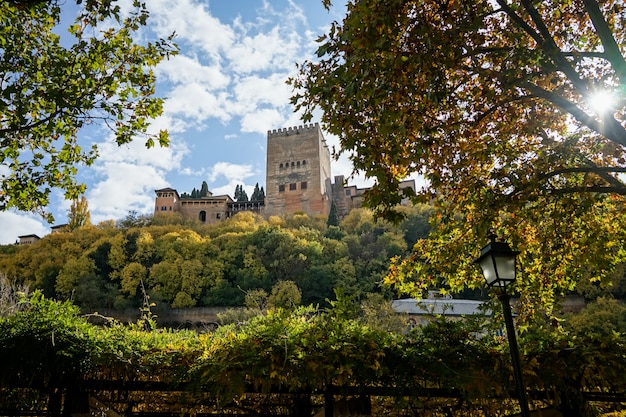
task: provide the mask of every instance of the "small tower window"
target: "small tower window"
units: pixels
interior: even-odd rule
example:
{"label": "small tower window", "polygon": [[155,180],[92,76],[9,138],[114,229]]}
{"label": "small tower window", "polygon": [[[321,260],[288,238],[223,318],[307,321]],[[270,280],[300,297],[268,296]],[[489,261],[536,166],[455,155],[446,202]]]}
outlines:
{"label": "small tower window", "polygon": [[306,160],[303,160],[302,163],[302,165],[306,165]]}
{"label": "small tower window", "polygon": [[283,168],[283,163],[280,163],[279,168],[283,169],[281,168]]}
{"label": "small tower window", "polygon": [[308,182],[304,181],[302,182],[301,183],[301,189],[303,190],[307,189],[307,183]]}
{"label": "small tower window", "polygon": [[296,183],[290,183],[289,189],[291,190],[295,190],[297,189],[296,187]]}
{"label": "small tower window", "polygon": [[280,185],[279,186],[279,192],[284,192],[285,190],[285,186],[286,185],[282,184]]}
{"label": "small tower window", "polygon": [[295,165],[295,163],[293,162],[291,162],[291,167],[294,167]]}
{"label": "small tower window", "polygon": [[297,161],[297,167],[300,167],[300,163],[301,165],[300,161]]}
{"label": "small tower window", "polygon": [[206,222],[206,211],[200,211],[199,216],[199,220],[202,222]]}

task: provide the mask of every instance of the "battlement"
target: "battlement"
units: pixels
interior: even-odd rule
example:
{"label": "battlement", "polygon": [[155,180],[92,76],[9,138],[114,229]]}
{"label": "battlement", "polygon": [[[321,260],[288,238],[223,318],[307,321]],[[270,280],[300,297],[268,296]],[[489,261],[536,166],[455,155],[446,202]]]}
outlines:
{"label": "battlement", "polygon": [[298,134],[302,132],[314,130],[319,128],[319,123],[313,124],[308,124],[292,127],[275,129],[267,131],[268,137],[273,136],[288,136],[294,134]]}

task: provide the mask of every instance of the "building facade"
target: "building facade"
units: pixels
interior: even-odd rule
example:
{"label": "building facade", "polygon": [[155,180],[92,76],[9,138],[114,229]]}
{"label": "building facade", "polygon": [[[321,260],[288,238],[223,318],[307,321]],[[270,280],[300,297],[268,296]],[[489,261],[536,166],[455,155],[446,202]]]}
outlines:
{"label": "building facade", "polygon": [[[340,218],[345,217],[352,209],[361,207],[364,193],[368,189],[346,184],[345,176],[335,176],[333,183],[331,175],[331,155],[318,123],[302,126],[271,130],[267,134],[265,201],[236,202],[228,195],[214,196],[209,192],[207,196],[198,198],[181,198],[176,189],[170,188],[156,190],[155,215],[167,213],[179,213],[187,218],[192,218],[204,223],[214,223],[230,217],[240,211],[251,211],[267,216],[289,214],[301,212],[311,215],[328,215],[333,202]],[[401,187],[411,187],[415,190],[415,180],[402,182]]]}
{"label": "building facade", "polygon": [[278,215],[288,213],[303,212],[313,215],[329,215],[332,198],[330,152],[318,124],[295,127],[268,131],[267,138],[266,189],[266,201],[265,214],[270,215]]}
{"label": "building facade", "polygon": [[215,223],[227,218],[231,217],[239,211],[251,211],[263,214],[264,201],[235,202],[230,196],[226,195],[214,196],[209,192],[207,196],[198,198],[181,198],[177,191],[172,188],[165,188],[163,189],[155,190],[156,195],[155,206],[155,215],[170,213],[178,213],[187,218],[195,219],[203,223]]}

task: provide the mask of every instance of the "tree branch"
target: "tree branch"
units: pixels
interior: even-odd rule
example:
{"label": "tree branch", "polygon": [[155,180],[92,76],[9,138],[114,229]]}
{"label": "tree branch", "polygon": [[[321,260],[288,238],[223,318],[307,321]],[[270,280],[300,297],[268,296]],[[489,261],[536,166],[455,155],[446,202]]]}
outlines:
{"label": "tree branch", "polygon": [[611,64],[617,76],[622,84],[626,84],[626,62],[614,37],[612,31],[609,27],[600,9],[596,0],[582,0],[586,11],[587,11],[591,20],[602,43],[605,52],[606,58]]}
{"label": "tree branch", "polygon": [[559,195],[575,193],[590,193],[611,194],[626,195],[626,188],[615,187],[605,186],[592,186],[586,187],[582,186],[580,187],[569,187],[558,189],[548,190],[552,194]]}
{"label": "tree branch", "polygon": [[626,146],[626,129],[613,117],[606,117],[600,120],[586,113],[575,104],[559,95],[553,93],[529,82],[523,82],[518,84],[519,87],[526,89],[537,96],[542,98],[554,104],[558,107],[572,115],[577,120],[592,130],[599,133],[608,139],[622,146]]}

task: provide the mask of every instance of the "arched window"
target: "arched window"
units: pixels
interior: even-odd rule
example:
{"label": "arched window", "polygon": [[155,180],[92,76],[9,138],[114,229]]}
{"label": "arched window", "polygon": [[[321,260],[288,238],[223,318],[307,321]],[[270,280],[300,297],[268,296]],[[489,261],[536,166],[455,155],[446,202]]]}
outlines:
{"label": "arched window", "polygon": [[206,211],[200,211],[199,216],[199,220],[202,222],[206,222]]}

